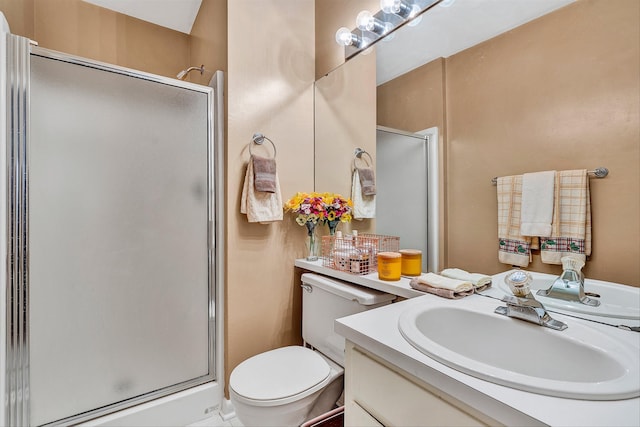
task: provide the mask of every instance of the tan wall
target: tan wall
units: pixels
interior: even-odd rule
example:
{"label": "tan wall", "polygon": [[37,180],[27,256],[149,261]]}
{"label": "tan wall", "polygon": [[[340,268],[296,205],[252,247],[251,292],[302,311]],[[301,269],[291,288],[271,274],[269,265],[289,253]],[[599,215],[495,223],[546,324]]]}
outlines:
{"label": "tan wall", "polygon": [[447,247],[448,238],[447,219],[447,211],[446,172],[447,154],[445,144],[446,139],[445,112],[445,61],[441,58],[424,65],[377,87],[377,124],[383,126],[410,132],[418,132],[434,126],[439,128],[439,151],[440,155],[439,164],[440,175],[439,202],[439,233],[441,237],[439,243],[439,268],[443,268],[448,264]]}
{"label": "tan wall", "polygon": [[42,47],[126,67],[170,77],[175,77],[178,72],[189,65],[189,36],[185,34],[121,14],[78,0],[0,0],[0,9],[7,12],[7,19],[13,33],[34,39]]}
{"label": "tan wall", "polygon": [[34,0],[0,0],[0,11],[2,11],[10,26],[11,32],[14,34],[33,39],[34,29]]}
{"label": "tan wall", "polygon": [[[593,231],[593,254],[585,269],[585,276],[640,286],[640,171],[639,99],[640,87],[640,3],[636,0],[583,0],[446,59],[446,100],[448,227],[448,265],[493,274],[511,267],[497,262],[497,216],[496,187],[490,184],[491,177],[545,170],[608,167],[611,175],[604,179],[591,179]],[[561,268],[542,264],[537,254],[529,268],[556,274]],[[435,122],[426,120],[419,128],[433,126]]]}
{"label": "tan wall", "polygon": [[294,260],[304,255],[305,229],[296,224],[292,216],[286,215],[283,221],[267,225],[248,223],[246,217],[238,212],[245,169],[249,157],[248,145],[254,132],[262,132],[277,145],[277,167],[284,201],[298,191],[312,191],[314,183],[313,98],[314,66],[314,0],[234,0],[228,2],[228,103],[226,209],[227,223],[225,372],[227,376],[238,363],[255,354],[285,345],[301,343],[301,292],[298,280],[300,273],[293,268]]}
{"label": "tan wall", "polygon": [[211,79],[214,72],[218,70],[227,71],[227,0],[203,0],[190,34],[189,66],[206,66],[203,75],[196,71],[189,73],[188,78],[190,82],[207,85]]}
{"label": "tan wall", "polygon": [[[346,197],[351,197],[351,184],[354,155],[356,147],[362,148],[369,153],[375,162],[376,156],[376,122],[375,75],[376,59],[375,50],[366,55],[359,55],[318,80],[315,85],[315,191],[338,193]],[[375,232],[375,221],[370,218],[339,225],[340,230],[348,232],[355,229],[361,232]],[[358,166],[365,165],[358,159]]]}
{"label": "tan wall", "polygon": [[380,10],[379,0],[315,0],[315,48],[316,52],[315,73],[316,80],[320,78],[332,70],[344,63],[344,47],[338,45],[335,40],[335,33],[341,27],[346,27],[350,29],[354,29],[357,15],[361,10],[367,10],[375,14]]}

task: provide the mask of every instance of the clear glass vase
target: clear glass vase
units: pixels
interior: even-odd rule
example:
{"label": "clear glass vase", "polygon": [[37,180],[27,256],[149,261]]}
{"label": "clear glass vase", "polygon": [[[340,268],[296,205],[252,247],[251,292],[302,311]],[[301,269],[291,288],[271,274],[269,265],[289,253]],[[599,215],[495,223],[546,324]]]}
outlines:
{"label": "clear glass vase", "polygon": [[307,249],[307,253],[306,260],[310,261],[314,261],[318,260],[319,254],[319,240],[316,234],[316,224],[307,221],[306,225],[308,233]]}

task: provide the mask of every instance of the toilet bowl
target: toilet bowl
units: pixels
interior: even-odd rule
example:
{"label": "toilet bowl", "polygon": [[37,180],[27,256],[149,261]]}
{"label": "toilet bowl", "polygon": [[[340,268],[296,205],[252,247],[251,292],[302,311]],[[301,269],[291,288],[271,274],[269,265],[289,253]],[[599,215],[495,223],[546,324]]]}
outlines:
{"label": "toilet bowl", "polygon": [[342,392],[343,378],[343,368],[313,350],[300,346],[289,346],[265,352],[244,361],[233,370],[230,380],[229,393],[237,415],[244,426],[298,426],[311,417],[330,411]]}
{"label": "toilet bowl", "polygon": [[388,304],[396,297],[377,291],[341,282],[311,273],[302,274],[303,299],[302,310],[302,333],[304,341],[315,350],[302,346],[288,346],[268,351],[254,356],[242,362],[232,371],[229,381],[230,399],[237,417],[244,426],[299,426],[305,421],[327,412],[333,408],[343,389],[344,339],[333,332],[333,324],[335,319]]}

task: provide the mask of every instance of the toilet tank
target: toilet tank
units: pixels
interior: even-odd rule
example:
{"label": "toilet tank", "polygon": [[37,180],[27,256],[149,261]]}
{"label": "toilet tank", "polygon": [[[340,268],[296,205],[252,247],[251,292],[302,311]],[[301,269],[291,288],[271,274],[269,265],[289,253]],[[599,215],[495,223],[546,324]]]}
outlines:
{"label": "toilet tank", "polygon": [[395,299],[395,295],[389,294],[368,288],[350,284],[326,277],[311,273],[304,273],[302,277],[303,288],[302,315],[302,334],[304,341],[341,366],[344,366],[344,355],[345,343],[344,338],[334,332],[334,321],[339,318],[389,304]]}

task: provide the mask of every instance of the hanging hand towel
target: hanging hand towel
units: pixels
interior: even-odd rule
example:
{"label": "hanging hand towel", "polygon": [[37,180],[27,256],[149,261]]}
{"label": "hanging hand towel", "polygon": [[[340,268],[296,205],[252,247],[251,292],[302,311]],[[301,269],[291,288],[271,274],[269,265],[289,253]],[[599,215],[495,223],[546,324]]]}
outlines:
{"label": "hanging hand towel", "polygon": [[591,253],[591,216],[589,182],[587,170],[578,170],[560,171],[556,176],[554,207],[551,236],[542,237],[541,254],[542,263],[553,264],[562,264],[561,258],[567,255],[579,258],[584,262]]}
{"label": "hanging hand towel", "polygon": [[520,234],[523,236],[549,236],[551,232],[551,225],[553,213],[554,201],[554,195],[555,171],[544,171],[546,172],[528,173],[524,174],[522,180],[522,194],[521,215]]}
{"label": "hanging hand towel", "polygon": [[256,191],[254,184],[254,177],[253,162],[249,161],[246,171],[241,199],[241,213],[246,214],[249,222],[253,223],[257,222],[266,223],[283,220],[283,206],[278,177],[276,171],[275,176],[275,193]]}
{"label": "hanging hand towel", "polygon": [[353,203],[353,219],[360,219],[375,218],[376,205],[375,204],[375,195],[363,195],[358,169],[356,168],[353,173],[352,180],[351,198]]}
{"label": "hanging hand towel", "polygon": [[266,158],[254,155],[251,155],[251,161],[253,164],[254,180],[255,190],[261,192],[276,193],[276,162],[274,158]]}
{"label": "hanging hand towel", "polygon": [[520,235],[521,196],[522,198],[522,175],[515,176],[497,177],[497,184],[498,216],[498,230],[499,250],[498,254],[499,262],[515,266],[527,267],[531,259],[531,238]]}
{"label": "hanging hand towel", "polygon": [[363,168],[359,168],[357,167],[355,168],[358,173],[363,196],[372,196],[376,195],[376,191],[375,176],[373,169],[369,167]]}

